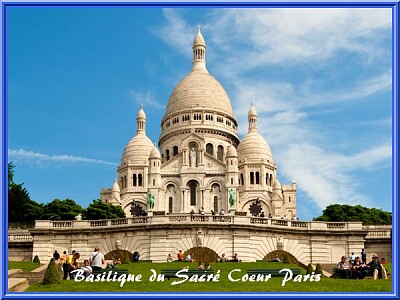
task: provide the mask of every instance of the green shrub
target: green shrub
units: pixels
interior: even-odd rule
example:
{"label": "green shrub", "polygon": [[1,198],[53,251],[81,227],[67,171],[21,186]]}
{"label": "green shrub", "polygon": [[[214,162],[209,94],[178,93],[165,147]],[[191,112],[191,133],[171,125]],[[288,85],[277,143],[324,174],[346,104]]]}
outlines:
{"label": "green shrub", "polygon": [[315,271],[315,274],[322,274],[322,269],[320,264],[318,263],[317,263]]}
{"label": "green shrub", "polygon": [[123,261],[122,263],[125,264],[129,264],[130,262],[129,253],[126,251],[125,250]]}
{"label": "green shrub", "polygon": [[312,274],[314,271],[313,267],[311,263],[309,263],[307,267],[306,275],[307,274]]}
{"label": "green shrub", "polygon": [[40,263],[40,261],[38,255],[35,255],[34,260],[33,258],[33,263],[41,264]]}
{"label": "green shrub", "polygon": [[53,257],[50,261],[45,274],[43,281],[43,285],[55,284],[59,284],[62,282],[61,279],[60,273],[58,272],[56,264],[54,259]]}

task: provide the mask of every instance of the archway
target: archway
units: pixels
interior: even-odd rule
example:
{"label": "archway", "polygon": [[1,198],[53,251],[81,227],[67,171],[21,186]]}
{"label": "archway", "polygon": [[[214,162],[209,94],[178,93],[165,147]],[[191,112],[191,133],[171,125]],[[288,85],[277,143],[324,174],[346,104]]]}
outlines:
{"label": "archway", "polygon": [[133,261],[133,253],[130,252],[126,250],[113,250],[109,252],[105,255],[105,260],[109,260],[120,259],[122,263],[124,260],[124,256],[125,258],[126,252],[129,256],[129,260],[132,261]]}
{"label": "archway", "polygon": [[188,249],[184,254],[185,256],[189,254],[190,254],[192,258],[196,261],[207,262],[216,262],[218,257],[217,253],[211,249],[206,247],[193,247],[195,248]]}
{"label": "archway", "polygon": [[265,261],[272,261],[275,257],[277,254],[281,262],[287,262],[292,264],[296,264],[304,268],[308,267],[306,266],[297,260],[297,258],[290,253],[286,251],[282,250],[276,250],[267,254],[263,259]]}

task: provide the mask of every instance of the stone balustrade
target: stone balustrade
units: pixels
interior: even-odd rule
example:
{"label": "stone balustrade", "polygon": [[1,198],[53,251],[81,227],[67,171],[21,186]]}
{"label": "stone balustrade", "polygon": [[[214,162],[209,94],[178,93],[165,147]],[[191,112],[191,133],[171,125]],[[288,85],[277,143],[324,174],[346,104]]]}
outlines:
{"label": "stone balustrade", "polygon": [[391,238],[392,234],[392,226],[390,225],[364,225],[363,228],[364,230],[368,230],[368,234],[367,234],[366,238],[371,239],[387,238]]}
{"label": "stone balustrade", "polygon": [[[331,230],[335,231],[346,230],[365,230],[361,222],[329,222],[315,221],[311,222],[257,217],[250,216],[210,215],[206,215],[203,217],[196,215],[192,217],[188,214],[176,214],[172,215],[157,215],[142,217],[136,217],[119,219],[97,220],[62,221],[36,220],[35,229],[79,229],[101,227],[114,227],[139,226],[144,223],[148,225],[155,224],[201,223],[207,224],[220,223],[228,223],[240,225],[250,225],[260,227],[281,227],[290,228],[296,230]],[[391,231],[391,226],[385,229],[379,228],[369,228],[370,231],[369,236],[390,237]]]}
{"label": "stone balustrade", "polygon": [[8,235],[8,242],[13,242],[17,243],[26,242],[31,242],[33,241],[33,237],[32,236],[28,230],[9,230]]}

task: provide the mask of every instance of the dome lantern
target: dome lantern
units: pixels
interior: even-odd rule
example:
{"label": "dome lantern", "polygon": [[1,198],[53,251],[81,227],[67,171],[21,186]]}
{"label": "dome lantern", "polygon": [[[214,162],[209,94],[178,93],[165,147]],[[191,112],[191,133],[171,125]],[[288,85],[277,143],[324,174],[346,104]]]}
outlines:
{"label": "dome lantern", "polygon": [[205,58],[206,48],[205,42],[200,30],[201,26],[199,25],[198,27],[198,31],[194,39],[193,46],[193,70],[198,70],[207,71],[206,68],[206,62]]}
{"label": "dome lantern", "polygon": [[248,113],[248,121],[249,125],[248,132],[257,132],[257,122],[258,116],[256,111],[253,105],[253,103],[251,103],[251,106]]}
{"label": "dome lantern", "polygon": [[136,120],[137,120],[137,133],[145,133],[146,116],[143,110],[143,106],[141,103],[140,107],[139,112],[138,112]]}

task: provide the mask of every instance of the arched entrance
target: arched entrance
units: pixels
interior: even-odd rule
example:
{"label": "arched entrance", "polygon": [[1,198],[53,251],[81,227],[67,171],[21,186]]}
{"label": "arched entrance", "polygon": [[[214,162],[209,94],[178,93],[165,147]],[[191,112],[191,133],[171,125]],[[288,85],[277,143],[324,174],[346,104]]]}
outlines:
{"label": "arched entrance", "polygon": [[267,254],[263,259],[265,261],[272,261],[275,257],[277,254],[281,262],[286,262],[292,264],[297,264],[302,267],[305,268],[306,268],[306,266],[298,261],[296,257],[291,254],[290,253],[283,250],[276,250]]}
{"label": "arched entrance", "polygon": [[186,255],[190,254],[192,258],[196,261],[207,262],[216,262],[218,257],[217,253],[211,249],[206,247],[193,247],[195,248],[188,249],[184,254],[186,258]]}
{"label": "arched entrance", "polygon": [[121,261],[122,262],[123,262],[126,255],[128,254],[130,262],[131,261],[133,261],[133,253],[130,252],[126,250],[114,250],[109,252],[105,255],[105,259],[108,260],[120,259]]}

